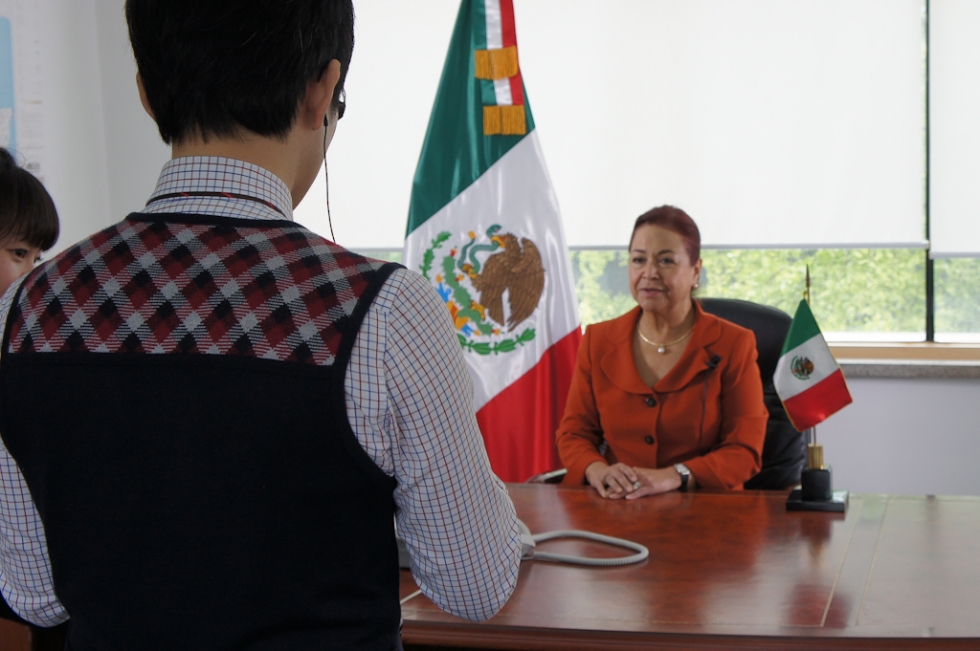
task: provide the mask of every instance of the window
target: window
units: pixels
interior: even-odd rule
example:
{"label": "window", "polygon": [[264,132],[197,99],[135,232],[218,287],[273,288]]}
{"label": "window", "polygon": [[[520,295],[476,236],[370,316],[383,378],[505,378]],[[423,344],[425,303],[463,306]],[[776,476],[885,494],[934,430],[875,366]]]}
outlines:
{"label": "window", "polygon": [[[925,319],[924,251],[915,249],[828,249],[794,250],[730,249],[726,250],[702,250],[703,267],[698,296],[736,298],[777,307],[792,315],[801,299],[807,264],[811,275],[811,307],[828,341],[923,341]],[[577,250],[571,254],[583,325],[620,315],[635,305],[628,288],[628,257],[626,251]],[[964,319],[957,301],[952,301],[949,317]],[[980,266],[975,265],[976,277],[980,281]]]}

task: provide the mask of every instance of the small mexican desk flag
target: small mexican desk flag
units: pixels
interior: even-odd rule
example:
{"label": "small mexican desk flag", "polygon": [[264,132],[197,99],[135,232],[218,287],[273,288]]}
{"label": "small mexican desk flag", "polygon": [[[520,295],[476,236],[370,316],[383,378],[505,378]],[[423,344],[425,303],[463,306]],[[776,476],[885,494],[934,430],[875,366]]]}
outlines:
{"label": "small mexican desk flag", "polygon": [[537,136],[520,71],[512,0],[462,0],[414,180],[404,253],[405,266],[423,274],[439,292],[451,315],[473,379],[477,417],[493,469],[504,481],[523,481],[535,474],[560,467],[553,439],[565,404],[581,334],[571,268],[557,204]]}
{"label": "small mexican desk flag", "polygon": [[794,427],[801,432],[816,425],[852,402],[843,374],[827,344],[806,301],[801,300],[789,330],[774,375],[775,388]]}

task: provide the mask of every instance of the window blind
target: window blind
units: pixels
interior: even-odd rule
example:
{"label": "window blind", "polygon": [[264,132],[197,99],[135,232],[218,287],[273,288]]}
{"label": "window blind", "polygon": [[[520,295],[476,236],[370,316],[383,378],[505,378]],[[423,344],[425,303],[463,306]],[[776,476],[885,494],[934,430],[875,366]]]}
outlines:
{"label": "window blind", "polygon": [[[706,246],[922,246],[924,238],[924,113],[923,0],[604,0],[515,0],[520,62],[530,102],[563,215],[570,246],[625,246],[635,217],[650,207],[667,203],[683,207],[699,223]],[[458,4],[456,0],[404,3],[393,0],[359,2],[357,44],[348,82],[348,111],[329,154],[334,225],[339,243],[360,248],[401,246],[412,179]],[[297,214],[299,220],[324,232],[326,224],[322,184],[315,186]]]}
{"label": "window blind", "polygon": [[934,257],[980,256],[980,37],[980,4],[972,0],[932,0],[930,6],[930,197],[931,253]]}

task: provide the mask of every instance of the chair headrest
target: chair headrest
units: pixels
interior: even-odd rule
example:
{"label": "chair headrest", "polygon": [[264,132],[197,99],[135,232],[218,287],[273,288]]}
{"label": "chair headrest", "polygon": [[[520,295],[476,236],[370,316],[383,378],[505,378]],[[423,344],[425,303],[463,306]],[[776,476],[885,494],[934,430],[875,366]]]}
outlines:
{"label": "chair headrest", "polygon": [[755,333],[758,353],[758,364],[764,385],[771,385],[775,368],[782,351],[782,347],[789,330],[792,319],[788,314],[776,308],[738,299],[711,298],[698,299],[704,311],[749,329]]}

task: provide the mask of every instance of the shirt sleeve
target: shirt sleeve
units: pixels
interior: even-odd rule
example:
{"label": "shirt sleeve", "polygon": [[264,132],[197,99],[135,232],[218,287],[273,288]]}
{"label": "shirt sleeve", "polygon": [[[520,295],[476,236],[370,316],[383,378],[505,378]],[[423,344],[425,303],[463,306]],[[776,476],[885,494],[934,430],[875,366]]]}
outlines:
{"label": "shirt sleeve", "polygon": [[[9,606],[23,618],[35,624],[46,627],[54,626],[68,620],[68,614],[55,596],[44,530],[26,483],[15,460],[11,457],[0,437],[0,591]],[[12,298],[21,283],[14,283],[0,299],[0,336],[5,329]]]}
{"label": "shirt sleeve", "polygon": [[473,621],[485,620],[498,612],[516,587],[521,548],[515,510],[503,484],[492,472],[474,414],[472,382],[447,311],[434,289],[418,274],[399,269],[388,279],[370,308],[358,334],[345,380],[348,415],[358,440],[379,467],[398,481],[395,495],[397,529],[411,552],[413,573],[424,594],[443,610]]}

